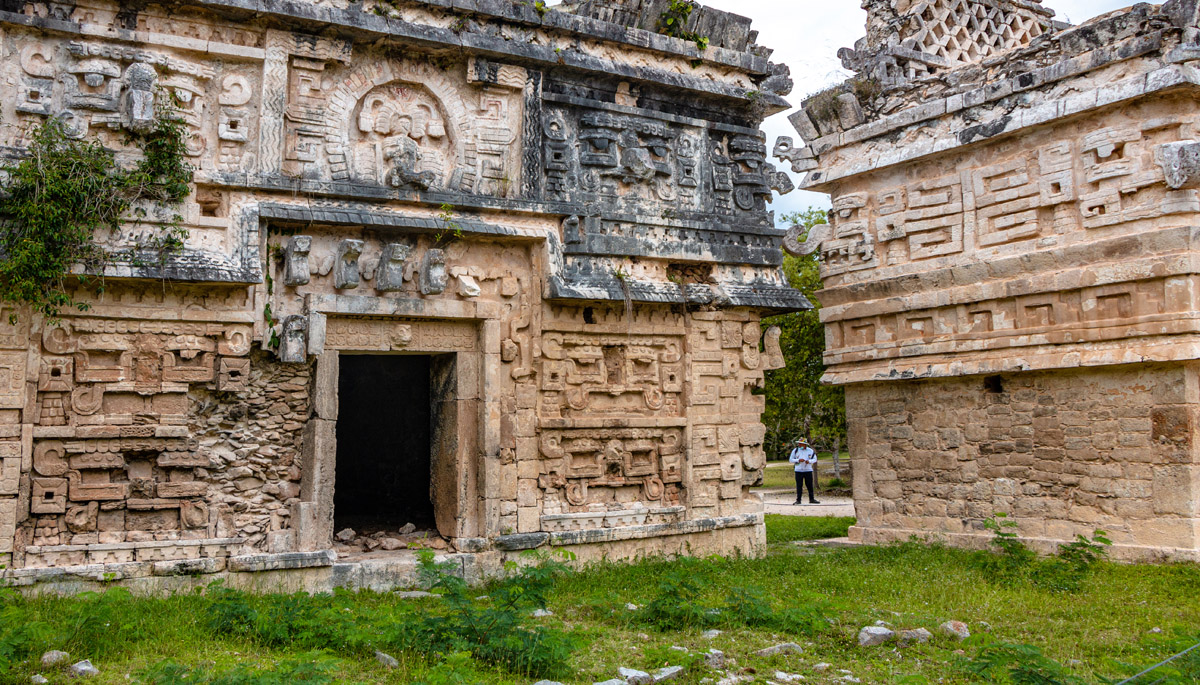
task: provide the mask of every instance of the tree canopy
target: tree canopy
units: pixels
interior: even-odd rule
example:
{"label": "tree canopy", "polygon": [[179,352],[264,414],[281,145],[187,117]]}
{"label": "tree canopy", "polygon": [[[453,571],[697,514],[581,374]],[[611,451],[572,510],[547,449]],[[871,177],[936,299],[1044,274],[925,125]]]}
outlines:
{"label": "tree canopy", "polygon": [[[763,419],[767,429],[765,448],[768,459],[778,459],[786,455],[787,443],[801,437],[808,437],[816,447],[833,450],[846,443],[846,416],[844,391],[841,387],[822,385],[820,380],[826,370],[823,358],[825,347],[824,327],[820,321],[817,294],[821,287],[817,255],[799,257],[785,256],[784,270],[789,283],[804,294],[816,308],[810,311],[791,313],[765,319],[764,326],[777,325],[783,331],[779,342],[787,364],[786,368],[768,372],[765,385],[766,407]],[[827,220],[825,211],[810,207],[807,211],[785,216],[785,221],[809,228]]]}

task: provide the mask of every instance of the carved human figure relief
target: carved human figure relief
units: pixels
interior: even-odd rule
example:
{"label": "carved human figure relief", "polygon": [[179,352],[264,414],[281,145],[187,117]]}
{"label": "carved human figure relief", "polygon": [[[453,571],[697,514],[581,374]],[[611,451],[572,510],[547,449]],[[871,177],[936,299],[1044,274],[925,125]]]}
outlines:
{"label": "carved human figure relief", "polygon": [[454,155],[452,145],[440,104],[422,85],[394,83],[378,87],[363,97],[357,116],[356,137],[353,146],[354,171],[360,181],[376,184],[384,184],[406,190],[427,190],[445,187]]}

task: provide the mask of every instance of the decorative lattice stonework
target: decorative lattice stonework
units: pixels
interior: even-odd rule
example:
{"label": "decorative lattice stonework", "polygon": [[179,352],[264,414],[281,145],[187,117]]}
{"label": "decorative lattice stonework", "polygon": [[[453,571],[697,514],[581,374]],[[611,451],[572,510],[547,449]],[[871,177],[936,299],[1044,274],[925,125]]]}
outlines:
{"label": "decorative lattice stonework", "polygon": [[903,41],[917,51],[943,59],[951,65],[976,62],[996,54],[1026,45],[1045,32],[1048,19],[1042,7],[1029,7],[1024,4],[995,3],[984,0],[928,0],[917,5],[911,15],[910,29],[916,29]]}
{"label": "decorative lattice stonework", "polygon": [[1054,27],[1053,12],[1034,0],[865,0],[864,5],[868,12],[867,36],[857,42],[853,49],[846,48],[839,52],[845,67],[886,86],[915,80],[966,64],[974,63],[1027,45]]}

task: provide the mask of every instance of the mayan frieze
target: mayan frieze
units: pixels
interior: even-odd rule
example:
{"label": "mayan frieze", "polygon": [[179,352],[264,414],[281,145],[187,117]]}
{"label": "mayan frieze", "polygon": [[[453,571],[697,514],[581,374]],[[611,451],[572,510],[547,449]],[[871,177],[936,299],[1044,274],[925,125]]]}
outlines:
{"label": "mayan frieze", "polygon": [[[530,3],[492,3],[467,9],[443,2],[304,2],[243,9],[241,3],[199,2],[171,8],[93,1],[8,3],[0,13],[0,155],[19,161],[38,126],[57,118],[70,140],[100,142],[128,166],[144,154],[134,140],[170,112],[177,117],[193,183],[179,206],[141,202],[119,228],[98,230],[95,240],[113,255],[91,279],[66,285],[83,310],[64,310],[56,321],[10,305],[0,313],[0,559],[11,581],[28,584],[58,577],[46,569],[89,569],[137,584],[176,573],[231,574],[307,568],[310,587],[381,585],[370,570],[401,564],[384,585],[405,583],[404,562],[355,536],[417,528],[424,546],[459,556],[471,573],[487,572],[519,549],[568,547],[585,559],[646,549],[753,553],[764,542],[761,503],[750,492],[764,466],[761,387],[764,371],[782,365],[777,331],[762,332],[761,316],[810,306],[781,275],[783,231],[776,229],[767,202],[793,184],[771,164],[760,122],[787,107],[788,69],[771,63],[744,18],[702,8],[694,18],[712,41],[709,49],[653,31],[652,7],[617,1],[537,12]],[[154,232],[174,226],[186,232],[181,248],[160,259],[136,258]]]}

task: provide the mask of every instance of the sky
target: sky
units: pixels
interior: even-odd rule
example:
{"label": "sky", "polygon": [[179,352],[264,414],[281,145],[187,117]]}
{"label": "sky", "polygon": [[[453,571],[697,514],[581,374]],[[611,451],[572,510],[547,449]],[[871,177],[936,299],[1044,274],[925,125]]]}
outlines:
{"label": "sky", "polygon": [[[804,97],[847,79],[851,74],[842,68],[836,52],[842,47],[852,47],[857,40],[865,35],[866,12],[860,8],[860,0],[700,0],[705,5],[753,18],[753,28],[759,31],[759,44],[775,49],[772,61],[789,64],[796,86],[788,100],[797,108]],[[1056,11],[1059,20],[1077,24],[1112,10],[1131,6],[1136,0],[1044,0],[1044,5]],[[772,207],[779,215],[805,209],[811,206],[829,207],[827,196],[798,190],[784,197],[777,197]],[[789,135],[798,140],[798,136],[787,120],[788,111],[770,118],[764,125],[768,138],[768,150],[772,149],[777,136]],[[790,172],[790,165],[773,160],[777,165]]]}

